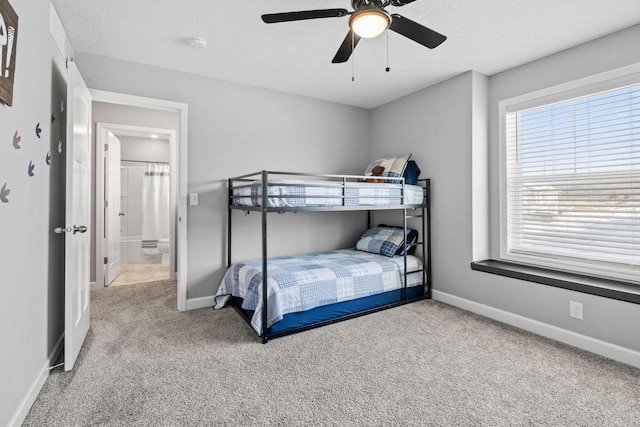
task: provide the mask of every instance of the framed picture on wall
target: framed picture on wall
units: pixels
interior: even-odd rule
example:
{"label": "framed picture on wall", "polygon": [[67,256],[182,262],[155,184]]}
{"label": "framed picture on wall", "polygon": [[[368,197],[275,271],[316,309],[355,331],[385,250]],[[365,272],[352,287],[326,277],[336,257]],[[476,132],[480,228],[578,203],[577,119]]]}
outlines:
{"label": "framed picture on wall", "polygon": [[7,0],[0,0],[0,102],[10,106],[12,105],[13,95],[13,87],[15,74],[16,60],[18,25],[18,17],[13,9]]}

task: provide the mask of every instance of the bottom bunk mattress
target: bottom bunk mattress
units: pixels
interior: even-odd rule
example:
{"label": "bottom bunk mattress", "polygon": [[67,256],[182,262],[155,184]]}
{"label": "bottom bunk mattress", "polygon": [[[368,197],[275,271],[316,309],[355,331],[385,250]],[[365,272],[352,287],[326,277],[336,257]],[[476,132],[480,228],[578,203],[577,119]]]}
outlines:
{"label": "bottom bunk mattress", "polygon": [[[385,298],[399,298],[399,292],[396,297],[392,292],[404,288],[404,256],[389,257],[353,249],[340,250],[274,258],[268,260],[267,301],[267,328],[271,327],[282,320],[288,314],[305,312],[319,307],[386,294]],[[215,296],[216,308],[222,308],[233,297],[243,311],[250,314],[252,327],[260,334],[262,333],[262,259],[232,265],[227,271]],[[422,262],[418,257],[407,255],[407,288],[411,288],[410,297],[418,296],[424,293],[423,286]]]}

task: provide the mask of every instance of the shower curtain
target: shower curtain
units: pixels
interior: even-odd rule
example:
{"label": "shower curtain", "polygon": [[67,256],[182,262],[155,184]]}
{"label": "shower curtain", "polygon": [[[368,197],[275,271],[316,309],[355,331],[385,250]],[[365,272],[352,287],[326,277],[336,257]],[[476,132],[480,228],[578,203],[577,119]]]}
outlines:
{"label": "shower curtain", "polygon": [[170,165],[165,163],[147,163],[145,168],[142,197],[142,249],[144,255],[151,258],[158,257],[161,255],[157,247],[158,239],[169,239],[170,227]]}

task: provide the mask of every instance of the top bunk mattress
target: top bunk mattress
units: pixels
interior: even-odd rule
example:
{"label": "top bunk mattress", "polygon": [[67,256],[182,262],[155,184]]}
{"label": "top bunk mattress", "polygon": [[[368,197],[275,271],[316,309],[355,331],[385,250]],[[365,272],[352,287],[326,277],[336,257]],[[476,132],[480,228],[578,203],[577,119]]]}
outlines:
{"label": "top bunk mattress", "polygon": [[[268,185],[268,207],[277,208],[317,207],[360,206],[411,205],[421,205],[424,200],[424,188],[417,185],[405,185],[390,183],[353,182],[343,182],[298,180],[269,180]],[[233,188],[234,205],[241,206],[262,206],[262,181],[254,181],[249,184]]]}

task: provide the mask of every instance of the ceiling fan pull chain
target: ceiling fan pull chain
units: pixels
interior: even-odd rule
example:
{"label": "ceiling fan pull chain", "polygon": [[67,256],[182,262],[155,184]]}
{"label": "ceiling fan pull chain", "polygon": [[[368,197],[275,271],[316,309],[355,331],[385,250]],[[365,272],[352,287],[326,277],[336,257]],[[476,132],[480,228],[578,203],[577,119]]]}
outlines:
{"label": "ceiling fan pull chain", "polygon": [[354,32],[352,31],[350,31],[351,35],[351,43],[352,69],[352,82],[356,81],[355,80],[355,55],[353,55],[354,47],[355,49],[354,42]]}
{"label": "ceiling fan pull chain", "polygon": [[389,32],[387,29],[386,34],[386,44],[387,44],[386,48],[386,53],[387,65],[385,71],[388,72],[390,71],[389,62]]}
{"label": "ceiling fan pull chain", "polygon": [[355,44],[354,39],[355,38],[354,33],[353,31],[350,31],[351,35],[351,43],[352,61],[351,59],[352,65],[352,82],[356,81],[355,80],[355,55],[353,55],[353,52],[355,48]]}

